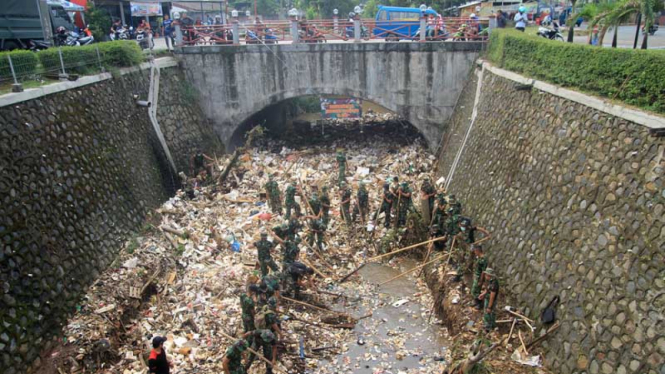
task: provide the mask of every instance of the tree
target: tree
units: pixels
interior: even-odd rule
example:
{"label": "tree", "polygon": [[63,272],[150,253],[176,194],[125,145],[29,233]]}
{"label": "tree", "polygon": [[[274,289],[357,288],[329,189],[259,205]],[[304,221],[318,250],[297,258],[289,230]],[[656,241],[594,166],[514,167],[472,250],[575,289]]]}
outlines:
{"label": "tree", "polygon": [[[617,40],[617,34],[619,25],[633,14],[637,15],[638,22],[644,18],[644,28],[645,30],[641,47],[642,49],[646,49],[648,44],[648,30],[654,22],[656,13],[662,4],[654,0],[624,0],[615,3],[604,11],[597,14],[590,23],[590,28],[598,24],[603,24],[605,28],[611,26],[615,27],[612,46],[616,48]],[[639,24],[638,24],[635,39],[639,37]]]}
{"label": "tree", "polygon": [[90,31],[92,32],[93,36],[96,41],[105,41],[110,33],[110,31],[112,24],[111,16],[109,15],[107,11],[102,8],[96,8],[93,3],[88,3],[88,6],[85,12],[85,18],[90,26]]}

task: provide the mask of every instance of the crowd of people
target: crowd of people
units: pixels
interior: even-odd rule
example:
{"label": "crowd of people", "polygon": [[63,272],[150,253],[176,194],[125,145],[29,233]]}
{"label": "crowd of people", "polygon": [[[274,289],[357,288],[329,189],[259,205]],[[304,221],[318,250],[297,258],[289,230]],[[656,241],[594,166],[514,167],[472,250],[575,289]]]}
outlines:
{"label": "crowd of people", "polygon": [[[494,271],[489,266],[482,243],[492,237],[487,230],[473,224],[471,218],[462,216],[462,204],[455,197],[436,185],[427,174],[421,174],[419,191],[420,209],[416,208],[414,191],[407,180],[417,173],[409,173],[401,182],[399,176],[393,176],[383,184],[380,201],[373,214],[370,205],[370,194],[365,183],[359,182],[355,195],[347,180],[347,156],[342,150],[336,153],[337,181],[338,199],[331,198],[329,186],[324,185],[319,189],[316,184],[309,185],[308,197],[303,186],[294,178],[286,188],[281,188],[274,175],[268,173],[264,185],[266,203],[274,217],[283,217],[285,223],[261,230],[259,240],[252,244],[257,254],[254,273],[247,277],[244,292],[240,296],[243,330],[242,336],[227,348],[223,361],[224,374],[245,374],[257,357],[266,362],[266,373],[271,373],[277,359],[277,347],[282,335],[279,318],[281,298],[286,297],[300,300],[302,288],[316,289],[314,279],[315,269],[299,261],[300,246],[325,254],[329,249],[326,240],[326,231],[333,218],[333,202],[338,202],[340,224],[350,231],[366,227],[371,230],[382,223],[384,236],[411,225],[412,217],[418,217],[419,224],[427,226],[430,241],[427,256],[436,251],[448,251],[451,265],[456,269],[453,281],[460,282],[467,271],[471,270],[473,282],[470,291],[470,297],[476,308],[483,311],[483,326],[487,332],[497,327],[495,311],[499,295],[499,282]],[[197,177],[190,179],[187,189],[194,189],[210,180],[213,159],[200,151],[191,157],[191,169]],[[154,339],[155,350],[151,353],[150,370],[155,373],[168,373],[169,363],[162,358],[161,336]],[[243,364],[243,353],[248,349],[250,353]],[[282,254],[280,264],[276,260],[276,253]]]}

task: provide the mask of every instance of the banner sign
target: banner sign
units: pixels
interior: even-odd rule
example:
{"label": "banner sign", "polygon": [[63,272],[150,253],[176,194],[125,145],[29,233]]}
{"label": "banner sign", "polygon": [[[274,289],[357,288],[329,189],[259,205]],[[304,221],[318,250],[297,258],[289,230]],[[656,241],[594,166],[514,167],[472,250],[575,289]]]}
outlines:
{"label": "banner sign", "polygon": [[161,3],[157,2],[147,3],[142,3],[130,2],[131,15],[134,17],[157,16],[163,16]]}
{"label": "banner sign", "polygon": [[349,99],[329,98],[320,98],[322,119],[358,118],[362,117],[362,100],[353,98]]}

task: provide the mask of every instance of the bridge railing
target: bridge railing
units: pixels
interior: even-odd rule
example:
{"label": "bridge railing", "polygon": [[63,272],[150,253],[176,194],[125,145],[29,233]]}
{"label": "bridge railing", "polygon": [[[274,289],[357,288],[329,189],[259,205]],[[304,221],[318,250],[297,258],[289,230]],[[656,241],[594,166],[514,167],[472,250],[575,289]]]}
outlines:
{"label": "bridge railing", "polygon": [[[459,17],[444,17],[433,21],[419,20],[388,21],[335,19],[331,20],[300,20],[296,21],[284,20],[261,22],[251,24],[203,25],[182,28],[182,44],[186,46],[203,45],[273,44],[280,44],[297,42],[304,43],[314,43],[379,40],[389,42],[402,41],[484,41],[488,39],[489,21]],[[421,29],[424,25],[425,35],[421,36]]]}

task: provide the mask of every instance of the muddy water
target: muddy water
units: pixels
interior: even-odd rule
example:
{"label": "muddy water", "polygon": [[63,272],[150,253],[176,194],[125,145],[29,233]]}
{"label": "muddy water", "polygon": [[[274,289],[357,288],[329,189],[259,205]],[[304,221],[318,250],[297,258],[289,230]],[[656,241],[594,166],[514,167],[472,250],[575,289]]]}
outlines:
{"label": "muddy water", "polygon": [[365,343],[349,342],[349,350],[338,359],[342,361],[346,360],[354,373],[389,373],[410,372],[428,366],[435,358],[443,356],[448,344],[439,325],[428,325],[429,305],[421,305],[417,294],[428,290],[418,287],[413,279],[405,276],[377,288],[377,284],[381,283],[418,264],[413,261],[406,260],[401,263],[398,269],[379,264],[369,264],[359,272],[365,286],[374,290],[372,300],[364,300],[354,313],[357,317],[372,312],[372,317],[359,322],[355,329],[356,338]]}

